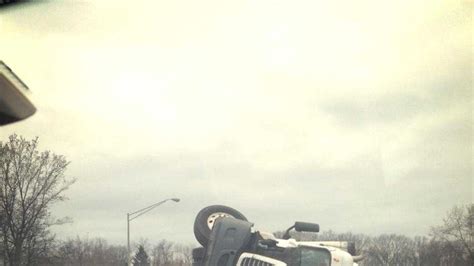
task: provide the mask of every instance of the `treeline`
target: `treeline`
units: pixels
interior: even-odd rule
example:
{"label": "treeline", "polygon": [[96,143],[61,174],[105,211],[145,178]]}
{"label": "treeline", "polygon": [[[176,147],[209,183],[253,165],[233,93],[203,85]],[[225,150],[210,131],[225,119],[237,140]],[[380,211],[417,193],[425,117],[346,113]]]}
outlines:
{"label": "treeline", "polygon": [[[38,256],[32,261],[21,265],[54,266],[123,266],[127,265],[128,255],[127,248],[123,245],[110,245],[104,238],[85,238],[75,237],[77,238],[61,241],[57,241],[53,244],[51,243],[42,255]],[[152,245],[146,241],[142,241],[132,245],[134,247],[132,251],[131,258],[132,265],[161,266],[190,266],[192,263],[192,249],[196,246],[192,245],[185,245],[176,243],[166,240],[162,240]],[[0,263],[4,265],[12,265],[8,263],[4,264]]]}
{"label": "treeline", "polygon": [[[48,265],[57,266],[61,265],[76,266],[106,266],[127,265],[127,248],[123,245],[110,245],[104,238],[84,238],[76,237],[76,238],[58,242],[55,247],[49,250],[49,255],[38,261],[36,265],[44,266]],[[132,261],[133,265],[166,266],[186,266],[191,265],[192,260],[191,253],[193,245],[185,245],[176,243],[166,240],[162,240],[152,245],[145,241],[141,241],[137,244],[133,244],[133,251]],[[145,255],[146,260],[143,260],[143,255]],[[137,258],[142,259],[141,263]]]}

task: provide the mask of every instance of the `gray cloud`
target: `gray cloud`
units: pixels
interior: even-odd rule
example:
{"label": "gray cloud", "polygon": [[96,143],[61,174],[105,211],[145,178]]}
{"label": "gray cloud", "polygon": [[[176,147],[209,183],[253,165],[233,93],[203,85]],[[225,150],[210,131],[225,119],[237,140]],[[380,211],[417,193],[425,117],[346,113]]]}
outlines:
{"label": "gray cloud", "polygon": [[[470,63],[462,59],[458,64],[442,76],[427,77],[420,80],[420,77],[415,77],[416,82],[403,86],[412,86],[418,88],[415,90],[406,90],[402,87],[399,92],[395,91],[390,93],[372,96],[365,96],[361,94],[357,97],[343,97],[334,99],[330,102],[319,105],[321,110],[331,116],[337,121],[344,125],[361,126],[383,124],[389,124],[403,122],[420,116],[434,114],[450,109],[461,106],[472,110],[472,79],[470,71]],[[357,93],[357,89],[353,92]]]}
{"label": "gray cloud", "polygon": [[[443,4],[447,11],[440,15],[438,6],[393,3],[393,12],[378,13],[361,7],[359,2],[346,10],[358,10],[338,17],[341,9],[330,4],[309,4],[303,8],[292,4],[277,6],[272,3],[223,5],[190,4],[185,9],[177,3],[147,1],[133,5],[125,1],[34,1],[35,5],[0,10],[2,16],[0,46],[5,58],[32,88],[39,111],[29,120],[0,129],[0,138],[15,132],[29,137],[40,136],[40,146],[65,155],[72,161],[68,173],[79,180],[68,192],[70,200],[54,206],[53,215],[74,217],[75,223],[54,229],[60,237],[82,235],[103,236],[113,243],[125,243],[125,214],[166,198],[178,197],[183,200],[179,204],[167,203],[132,223],[132,239],[148,238],[152,241],[162,238],[195,243],[192,231],[194,216],[201,208],[211,204],[225,204],[239,209],[260,228],[279,231],[297,220],[319,222],[322,228],[373,234],[384,233],[425,234],[452,205],[472,201],[472,70],[469,45],[471,25],[457,5]],[[452,28],[444,25],[448,18],[453,21]]]}

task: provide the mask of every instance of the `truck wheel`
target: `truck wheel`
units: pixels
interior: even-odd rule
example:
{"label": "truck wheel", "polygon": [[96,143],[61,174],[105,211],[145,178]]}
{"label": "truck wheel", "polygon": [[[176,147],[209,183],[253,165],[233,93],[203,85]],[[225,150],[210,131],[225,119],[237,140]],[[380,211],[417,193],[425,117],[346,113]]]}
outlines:
{"label": "truck wheel", "polygon": [[234,218],[240,220],[247,221],[246,217],[238,211],[232,208],[226,206],[218,205],[213,205],[205,208],[200,211],[197,215],[194,224],[194,234],[198,242],[205,247],[207,246],[210,237],[211,231],[217,218],[228,217]]}

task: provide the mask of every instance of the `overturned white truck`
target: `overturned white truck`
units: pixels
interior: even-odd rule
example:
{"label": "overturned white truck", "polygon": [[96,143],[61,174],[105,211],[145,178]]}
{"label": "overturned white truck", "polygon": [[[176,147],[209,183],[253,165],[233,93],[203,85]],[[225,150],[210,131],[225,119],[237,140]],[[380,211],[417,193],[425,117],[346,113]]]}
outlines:
{"label": "overturned white truck", "polygon": [[197,240],[203,246],[193,249],[193,266],[311,266],[356,266],[358,261],[362,260],[363,256],[355,256],[355,245],[350,242],[328,241],[297,241],[291,238],[289,231],[293,229],[300,232],[319,232],[319,224],[303,222],[297,222],[287,230],[281,239],[276,238],[273,234],[259,231],[254,228],[252,223],[248,222],[245,216],[235,209],[220,205],[213,205],[203,209],[197,214],[194,224],[194,233]]}

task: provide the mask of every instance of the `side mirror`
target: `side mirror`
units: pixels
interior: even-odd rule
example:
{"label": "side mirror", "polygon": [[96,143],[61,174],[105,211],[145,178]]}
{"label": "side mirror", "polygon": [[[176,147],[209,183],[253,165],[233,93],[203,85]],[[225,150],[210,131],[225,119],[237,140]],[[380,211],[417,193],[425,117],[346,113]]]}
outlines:
{"label": "side mirror", "polygon": [[294,225],[287,229],[283,236],[283,239],[288,239],[291,237],[289,233],[292,229],[294,229],[299,232],[319,232],[319,224],[304,222],[295,222],[295,225]]}
{"label": "side mirror", "polygon": [[0,61],[0,126],[3,125],[19,121],[33,115],[36,111],[36,109],[28,99],[24,93],[29,89],[14,73],[7,65]]}
{"label": "side mirror", "polygon": [[319,224],[314,223],[302,222],[295,222],[294,229],[298,232],[319,232],[320,228],[319,229]]}

